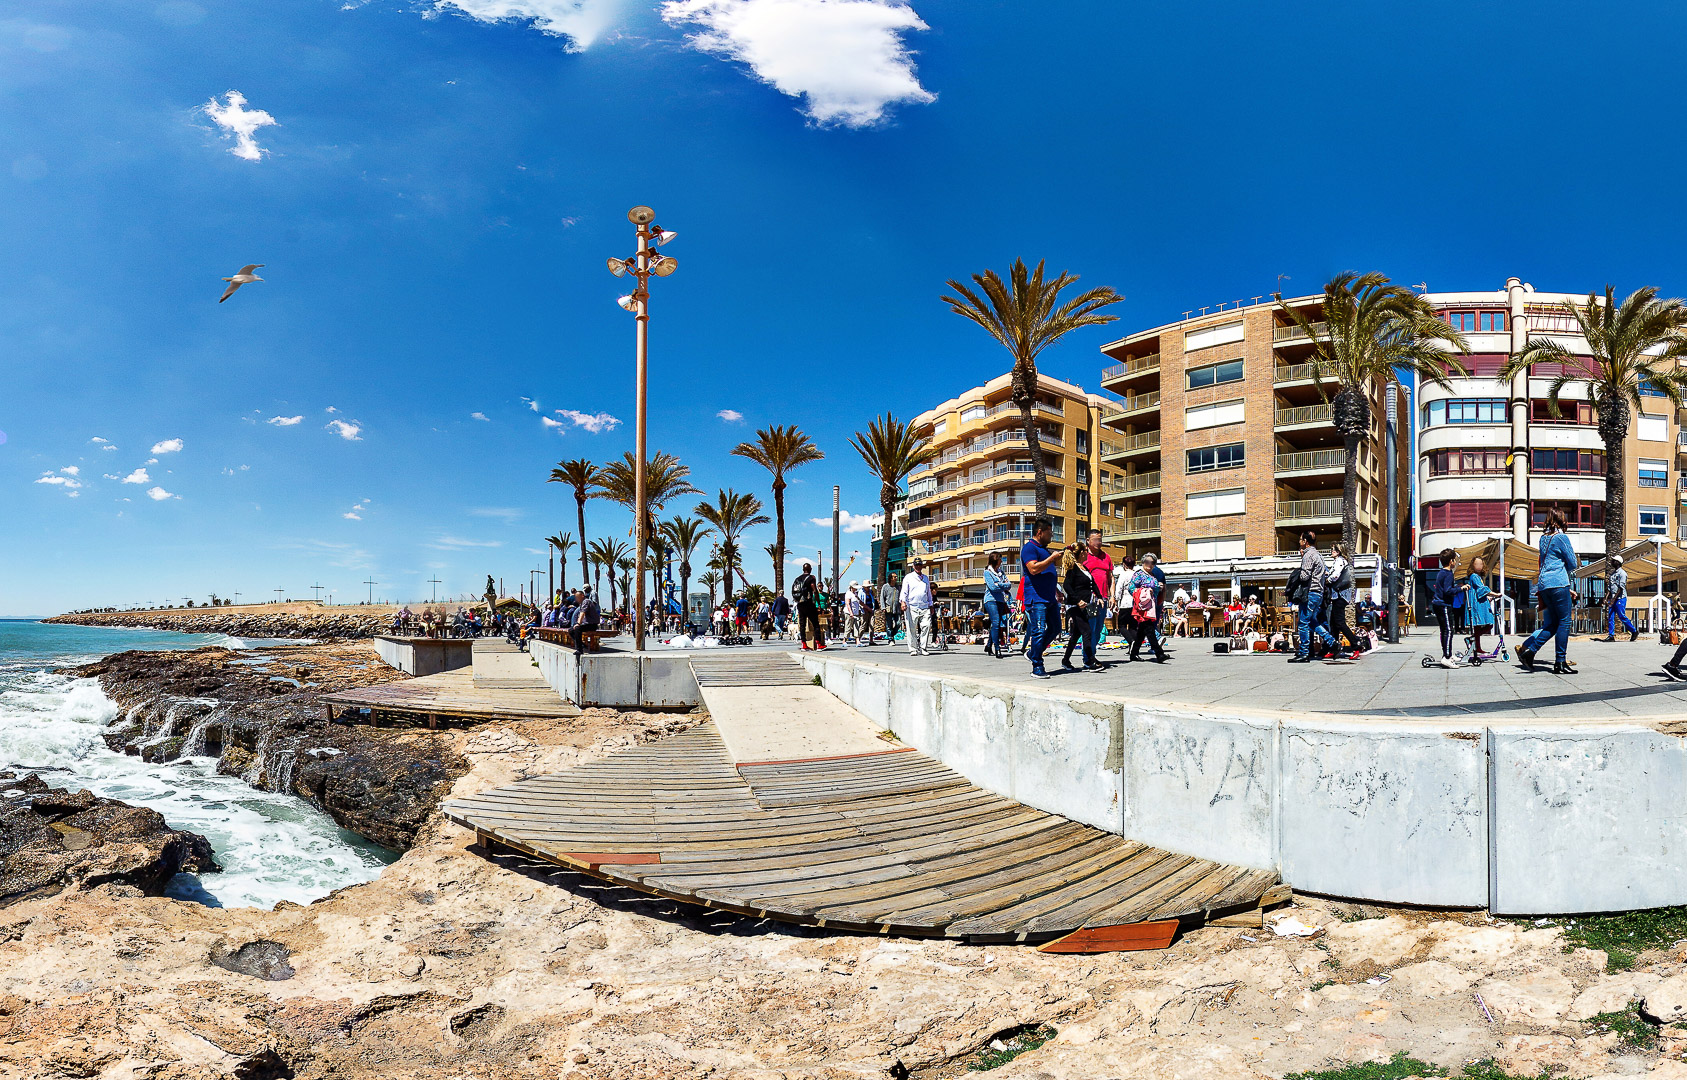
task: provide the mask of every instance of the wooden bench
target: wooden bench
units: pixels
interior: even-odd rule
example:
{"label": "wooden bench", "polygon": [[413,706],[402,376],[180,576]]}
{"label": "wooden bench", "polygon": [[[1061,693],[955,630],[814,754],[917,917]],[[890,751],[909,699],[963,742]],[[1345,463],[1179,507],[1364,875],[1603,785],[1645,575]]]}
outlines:
{"label": "wooden bench", "polygon": [[[571,649],[575,648],[574,633],[573,628],[541,627],[534,630],[534,635],[542,640]],[[582,651],[595,653],[601,651],[601,639],[607,635],[601,630],[582,630],[581,634],[583,647]]]}

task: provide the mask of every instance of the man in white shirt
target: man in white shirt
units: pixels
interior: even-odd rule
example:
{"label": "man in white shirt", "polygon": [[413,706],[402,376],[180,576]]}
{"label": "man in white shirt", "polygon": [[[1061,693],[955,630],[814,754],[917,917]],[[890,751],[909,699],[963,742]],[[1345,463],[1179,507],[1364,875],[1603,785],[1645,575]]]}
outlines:
{"label": "man in white shirt", "polygon": [[899,596],[900,604],[906,619],[906,641],[910,655],[921,656],[928,655],[925,644],[932,622],[932,608],[934,600],[931,584],[924,571],[924,559],[916,558],[903,581]]}
{"label": "man in white shirt", "polygon": [[852,581],[844,598],[844,610],[846,618],[844,639],[846,644],[862,645],[864,636],[864,618],[865,610],[860,581]]}

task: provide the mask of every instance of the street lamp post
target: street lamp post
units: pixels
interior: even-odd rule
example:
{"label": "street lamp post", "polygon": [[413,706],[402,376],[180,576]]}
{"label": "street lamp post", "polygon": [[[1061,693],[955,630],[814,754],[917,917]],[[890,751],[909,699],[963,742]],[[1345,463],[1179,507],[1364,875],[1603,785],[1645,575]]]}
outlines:
{"label": "street lamp post", "polygon": [[645,647],[645,582],[648,508],[646,483],[647,427],[646,422],[649,277],[653,274],[665,278],[678,267],[675,259],[656,252],[655,247],[671,240],[675,234],[654,225],[654,210],[640,204],[628,211],[628,220],[636,226],[637,247],[633,256],[622,259],[609,258],[608,268],[616,277],[632,274],[637,284],[632,293],[619,298],[620,307],[636,315],[635,499],[635,533],[636,601],[634,607],[635,648],[641,652]]}

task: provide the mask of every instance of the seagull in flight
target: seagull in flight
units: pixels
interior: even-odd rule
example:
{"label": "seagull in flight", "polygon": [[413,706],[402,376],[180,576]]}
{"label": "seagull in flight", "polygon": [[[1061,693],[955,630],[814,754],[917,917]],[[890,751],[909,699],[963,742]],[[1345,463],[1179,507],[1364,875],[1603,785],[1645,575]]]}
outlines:
{"label": "seagull in flight", "polygon": [[249,264],[238,271],[236,275],[221,279],[231,284],[217,302],[223,303],[244,284],[264,280],[252,272],[266,264]]}

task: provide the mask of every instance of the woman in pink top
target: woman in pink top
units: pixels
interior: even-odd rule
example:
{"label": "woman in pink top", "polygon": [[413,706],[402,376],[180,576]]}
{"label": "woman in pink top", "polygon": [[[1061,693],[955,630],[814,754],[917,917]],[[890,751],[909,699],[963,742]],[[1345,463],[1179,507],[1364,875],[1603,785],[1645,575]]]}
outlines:
{"label": "woman in pink top", "polygon": [[1082,556],[1082,567],[1093,577],[1102,608],[1096,617],[1089,619],[1084,650],[1086,656],[1095,656],[1107,615],[1105,608],[1106,599],[1111,595],[1110,589],[1114,567],[1112,559],[1102,548],[1102,531],[1093,528],[1088,534],[1086,547]]}

